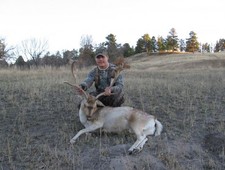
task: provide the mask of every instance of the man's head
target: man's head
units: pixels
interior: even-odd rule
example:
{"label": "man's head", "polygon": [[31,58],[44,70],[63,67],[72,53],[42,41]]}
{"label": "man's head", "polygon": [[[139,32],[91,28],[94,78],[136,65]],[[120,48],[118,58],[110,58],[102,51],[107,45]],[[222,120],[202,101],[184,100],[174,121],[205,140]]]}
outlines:
{"label": "man's head", "polygon": [[109,57],[107,55],[100,53],[95,56],[95,60],[97,64],[100,69],[105,69],[109,66],[109,62],[108,61]]}

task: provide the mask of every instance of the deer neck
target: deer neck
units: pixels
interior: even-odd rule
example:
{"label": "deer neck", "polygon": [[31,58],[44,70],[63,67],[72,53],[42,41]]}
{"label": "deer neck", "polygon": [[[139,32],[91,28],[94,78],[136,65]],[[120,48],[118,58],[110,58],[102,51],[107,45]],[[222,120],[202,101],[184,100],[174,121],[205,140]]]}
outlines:
{"label": "deer neck", "polygon": [[87,118],[82,108],[82,106],[79,110],[79,118],[81,123],[85,126],[85,125],[87,122]]}

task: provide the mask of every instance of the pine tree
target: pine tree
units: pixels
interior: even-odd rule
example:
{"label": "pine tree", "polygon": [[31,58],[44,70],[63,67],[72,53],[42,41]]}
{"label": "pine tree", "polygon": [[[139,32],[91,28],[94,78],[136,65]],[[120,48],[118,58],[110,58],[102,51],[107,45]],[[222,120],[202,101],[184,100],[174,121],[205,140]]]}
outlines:
{"label": "pine tree", "polygon": [[152,51],[155,52],[159,51],[158,50],[158,47],[157,42],[155,36],[153,36],[151,40]]}
{"label": "pine tree", "polygon": [[138,39],[137,44],[135,48],[135,53],[139,53],[144,52],[150,53],[152,52],[152,48],[151,37],[150,38],[149,34],[145,34],[140,38]]}
{"label": "pine tree", "polygon": [[107,41],[105,43],[107,51],[108,54],[111,61],[115,61],[117,57],[120,57],[122,55],[119,49],[119,47],[120,45],[116,43],[116,36],[113,34],[109,34],[106,38]]}
{"label": "pine tree", "polygon": [[128,57],[134,54],[134,49],[131,47],[130,47],[129,43],[125,43],[123,46],[123,55],[124,57]]}
{"label": "pine tree", "polygon": [[199,42],[198,42],[196,33],[193,31],[192,30],[189,34],[190,36],[191,37],[187,39],[186,44],[186,51],[190,52],[194,52],[193,53],[199,50]]}
{"label": "pine tree", "polygon": [[168,50],[172,50],[173,52],[178,50],[179,48],[179,42],[178,44],[179,41],[176,30],[174,29],[176,28],[172,28],[170,31],[168,36],[167,37],[167,44]]}
{"label": "pine tree", "polygon": [[216,42],[215,51],[216,52],[224,51],[225,49],[225,39],[220,39],[220,40]]}
{"label": "pine tree", "polygon": [[161,36],[159,37],[158,38],[157,43],[158,49],[161,53],[162,52],[166,50],[166,40]]}
{"label": "pine tree", "polygon": [[136,45],[135,50],[136,55],[138,53],[146,52],[145,47],[145,43],[143,39],[141,38],[139,38]]}
{"label": "pine tree", "polygon": [[186,43],[184,39],[180,39],[180,51],[183,52],[185,51],[186,47]]}

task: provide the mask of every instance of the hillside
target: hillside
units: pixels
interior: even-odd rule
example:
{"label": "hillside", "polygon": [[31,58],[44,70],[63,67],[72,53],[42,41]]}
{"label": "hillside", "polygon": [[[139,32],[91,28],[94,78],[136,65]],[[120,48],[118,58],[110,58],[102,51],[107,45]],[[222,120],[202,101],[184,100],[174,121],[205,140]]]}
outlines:
{"label": "hillside", "polygon": [[187,69],[201,69],[220,68],[224,68],[225,66],[225,52],[221,53],[209,53],[203,54],[199,53],[193,54],[174,54],[148,55],[145,53],[135,55],[128,58],[127,59],[128,62],[132,65],[134,69],[155,70],[157,69],[162,70],[171,70],[180,69],[178,70]]}

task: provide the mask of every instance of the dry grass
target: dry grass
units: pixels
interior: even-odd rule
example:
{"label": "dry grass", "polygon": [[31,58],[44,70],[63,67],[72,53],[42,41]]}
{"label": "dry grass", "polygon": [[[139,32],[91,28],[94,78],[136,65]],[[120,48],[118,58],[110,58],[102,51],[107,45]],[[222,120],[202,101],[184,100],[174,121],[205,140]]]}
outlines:
{"label": "dry grass", "polygon": [[[111,169],[225,169],[225,159],[224,153],[225,141],[225,67],[214,67],[215,59],[223,59],[224,55],[215,55],[213,60],[211,55],[194,56],[185,54],[182,59],[181,55],[151,56],[138,56],[132,58],[132,68],[124,73],[126,78],[125,87],[127,99],[125,105],[130,105],[157,116],[164,126],[164,131],[160,137],[150,137],[142,152],[137,155],[128,156],[126,152],[135,140],[134,136],[127,134],[112,134],[96,133],[88,137],[82,136],[75,145],[71,146],[69,140],[82,126],[79,121],[77,110],[77,104],[80,99],[74,95],[73,90],[62,81],[73,80],[69,68],[54,69],[48,68],[27,71],[11,70],[0,70],[0,169]],[[84,78],[87,72],[83,70],[78,73],[78,83]],[[212,63],[204,62],[206,67],[196,67],[196,65],[212,58]],[[186,63],[192,63],[191,67]],[[173,63],[177,66],[172,67]]]}

